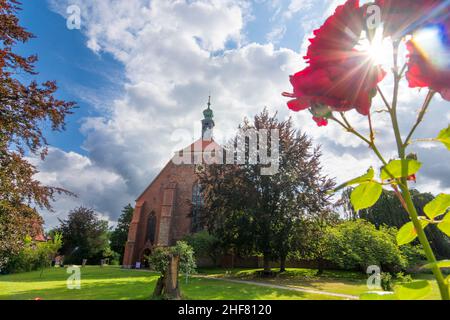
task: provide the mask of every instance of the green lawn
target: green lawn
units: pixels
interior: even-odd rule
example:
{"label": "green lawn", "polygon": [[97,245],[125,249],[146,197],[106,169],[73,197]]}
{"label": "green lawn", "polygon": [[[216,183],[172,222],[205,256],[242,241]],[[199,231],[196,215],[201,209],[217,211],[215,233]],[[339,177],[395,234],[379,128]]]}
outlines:
{"label": "green lawn", "polygon": [[[320,277],[316,275],[317,270],[296,268],[297,269],[287,269],[287,272],[280,274],[274,278],[260,278],[254,275],[259,269],[234,269],[227,272],[220,269],[206,269],[201,272],[219,277],[227,277],[233,279],[251,280],[252,281],[282,285],[298,288],[309,289],[328,292],[358,296],[368,291],[367,284],[367,277],[363,274],[355,272],[343,271],[325,271]],[[421,274],[413,276],[416,279],[424,279],[429,280],[432,286],[432,292],[425,298],[428,300],[440,300],[439,290],[436,282],[431,274]]]}
{"label": "green lawn", "polygon": [[[87,267],[82,269],[81,280],[81,290],[69,290],[66,285],[68,275],[63,268],[54,268],[45,270],[41,279],[40,272],[34,272],[0,276],[0,300],[29,300],[37,297],[47,300],[137,300],[150,299],[158,275],[150,272],[133,270],[123,270],[117,267]],[[180,284],[184,299],[201,300],[220,300],[224,299],[235,300],[307,300],[336,299],[331,297],[284,290],[261,287],[253,285],[238,284],[215,280],[190,278],[187,284],[182,276]]]}
{"label": "green lawn", "polygon": [[[157,273],[135,270],[124,270],[117,267],[107,267],[103,268],[91,266],[82,269],[81,290],[69,290],[65,282],[69,276],[64,268],[53,268],[45,270],[41,279],[40,272],[34,272],[10,275],[0,275],[0,300],[29,300],[37,297],[47,300],[141,300],[150,299],[155,284],[158,277]],[[316,270],[304,269],[288,269],[286,273],[279,275],[275,278],[262,279],[255,276],[256,269],[236,269],[227,271],[223,269],[202,269],[199,274],[222,278],[226,278],[260,282],[297,288],[358,296],[362,293],[367,291],[366,278],[363,274],[337,271],[325,271],[323,275],[319,277],[315,276]],[[180,282],[183,298],[193,300],[314,300],[339,299],[335,297],[299,292],[216,280],[190,277],[187,283],[185,278],[181,277]],[[415,278],[426,278],[432,283],[433,291],[426,299],[439,299],[439,292],[436,284],[431,275],[420,275]]]}

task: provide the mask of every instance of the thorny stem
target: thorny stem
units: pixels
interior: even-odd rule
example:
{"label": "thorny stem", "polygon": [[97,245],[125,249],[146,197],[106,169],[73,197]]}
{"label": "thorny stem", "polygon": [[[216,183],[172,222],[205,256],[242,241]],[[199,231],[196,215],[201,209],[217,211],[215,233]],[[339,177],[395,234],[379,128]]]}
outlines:
{"label": "thorny stem", "polygon": [[377,90],[386,106],[388,111],[389,111],[389,113],[391,108],[389,103],[384,94],[379,86],[377,86]]}
{"label": "thorny stem", "polygon": [[406,148],[409,144],[412,137],[418,127],[423,120],[425,115],[436,92],[432,90],[430,90],[420,111],[416,122],[404,142],[403,147]]}
{"label": "thorny stem", "polygon": [[375,138],[375,134],[372,123],[372,118],[370,113],[369,112],[368,118],[370,133],[370,140],[372,144],[374,144]]}
{"label": "thorny stem", "polygon": [[348,121],[342,113],[341,115],[345,122],[345,124],[333,116],[329,119],[333,120],[343,127],[346,131],[355,135],[362,140],[368,144],[370,148],[374,151],[377,156],[384,165],[388,165],[386,161],[377,147],[374,142],[372,142],[357,131],[350,125]]}

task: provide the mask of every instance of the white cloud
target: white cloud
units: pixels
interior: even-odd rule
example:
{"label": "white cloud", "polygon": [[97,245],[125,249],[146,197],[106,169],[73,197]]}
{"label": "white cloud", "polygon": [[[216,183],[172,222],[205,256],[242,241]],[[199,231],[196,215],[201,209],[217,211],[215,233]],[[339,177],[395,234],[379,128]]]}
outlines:
{"label": "white cloud", "polygon": [[82,156],[73,152],[64,152],[55,148],[50,148],[49,153],[44,163],[38,158],[31,158],[30,162],[38,166],[40,171],[36,177],[46,185],[53,186],[57,186],[70,191],[76,195],[76,197],[66,196],[57,196],[57,201],[55,204],[55,212],[45,212],[46,227],[50,228],[58,225],[58,219],[64,219],[69,211],[78,206],[86,206],[95,210],[112,221],[115,221],[120,213],[120,208],[129,201],[130,196],[127,192],[128,188],[123,177],[115,172],[93,162],[90,158]]}

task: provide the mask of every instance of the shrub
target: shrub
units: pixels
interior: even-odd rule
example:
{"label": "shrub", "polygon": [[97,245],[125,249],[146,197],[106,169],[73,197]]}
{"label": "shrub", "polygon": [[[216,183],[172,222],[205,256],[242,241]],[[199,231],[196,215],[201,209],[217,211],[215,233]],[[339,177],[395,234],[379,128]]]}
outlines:
{"label": "shrub", "polygon": [[385,272],[381,273],[381,286],[384,291],[388,291],[389,292],[393,291],[394,286],[393,279],[392,275],[389,273],[383,273]]}
{"label": "shrub", "polygon": [[150,266],[153,270],[160,272],[162,275],[166,271],[169,261],[170,255],[175,254],[180,255],[180,273],[186,273],[191,274],[195,272],[196,266],[193,248],[183,241],[178,241],[175,247],[162,247],[156,248],[153,252],[148,258]]}
{"label": "shrub", "polygon": [[188,235],[183,239],[193,248],[195,256],[198,258],[202,257],[202,258],[206,257],[210,258],[216,266],[218,259],[222,252],[221,253],[220,243],[218,239],[206,231],[202,231],[197,233]]}
{"label": "shrub", "polygon": [[25,244],[22,250],[14,257],[10,261],[7,267],[7,271],[10,273],[26,272],[38,270],[42,271],[46,268],[51,266],[52,259],[55,257],[62,244],[62,236],[59,234],[55,234],[53,240],[45,242],[34,242],[31,237],[27,236],[25,240]]}
{"label": "shrub", "polygon": [[380,266],[383,270],[391,272],[397,272],[407,267],[407,260],[401,250],[397,247],[395,238],[394,231],[386,227],[381,227],[378,231],[374,225],[364,220],[356,220],[354,221],[348,221],[333,227],[328,227],[325,238],[325,258],[344,269],[366,271],[368,266],[375,265]]}

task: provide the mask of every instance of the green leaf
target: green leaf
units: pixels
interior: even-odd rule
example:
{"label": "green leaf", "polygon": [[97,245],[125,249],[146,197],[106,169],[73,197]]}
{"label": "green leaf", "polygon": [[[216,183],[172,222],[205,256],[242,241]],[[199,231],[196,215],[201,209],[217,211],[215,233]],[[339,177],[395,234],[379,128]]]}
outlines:
{"label": "green leaf", "polygon": [[397,300],[397,299],[396,295],[392,292],[374,291],[370,292],[367,292],[360,295],[360,300]]}
{"label": "green leaf", "polygon": [[351,202],[355,210],[356,211],[368,208],[373,206],[377,202],[380,197],[382,193],[382,186],[375,182],[367,182],[360,185],[354,189],[351,195]]}
{"label": "green leaf", "polygon": [[[421,163],[415,160],[411,159],[407,159],[403,160],[394,160],[388,163],[386,166],[381,169],[381,180],[388,180],[392,179],[391,175],[395,178],[406,178],[418,172],[422,165]],[[406,167],[406,175],[403,175],[403,170],[402,172],[403,167]]]}
{"label": "green leaf", "polygon": [[436,265],[439,268],[450,268],[450,260],[441,260],[443,261],[439,261],[436,263],[430,263],[423,266],[422,268],[429,269]]}
{"label": "green leaf", "polygon": [[[417,232],[414,226],[413,222],[410,222],[401,227],[397,234],[397,242],[399,246],[401,246],[409,243],[413,241],[417,236]],[[421,220],[422,227],[425,228],[429,223],[428,221]]]}
{"label": "green leaf", "polygon": [[449,151],[450,149],[450,125],[449,127],[441,131],[437,138],[437,140],[441,142],[446,146]]}
{"label": "green leaf", "polygon": [[346,187],[354,185],[359,184],[366,182],[372,181],[375,175],[375,172],[373,168],[371,166],[367,172],[367,173],[361,176],[346,182],[342,184],[333,190],[333,193],[338,191]]}
{"label": "green leaf", "polygon": [[[448,236],[450,236],[450,220],[448,219],[447,219],[438,224],[438,228],[444,233]],[[447,216],[449,216],[448,214]]]}
{"label": "green leaf", "polygon": [[401,300],[417,300],[426,297],[431,292],[432,288],[429,282],[425,280],[420,280],[406,283],[396,286],[394,290],[397,297]]}
{"label": "green leaf", "polygon": [[[406,159],[402,160],[392,160],[385,166],[381,170],[381,180],[388,180],[392,179],[392,175],[395,178],[400,178],[404,177],[405,178],[417,173],[420,169],[423,164],[414,159]],[[404,166],[406,169],[406,175],[403,174],[403,170]]]}
{"label": "green leaf", "polygon": [[427,216],[431,219],[434,220],[434,218],[443,214],[446,213],[447,209],[450,208],[450,195],[446,194],[439,194],[435,199],[430,202],[424,207],[424,211]]}

